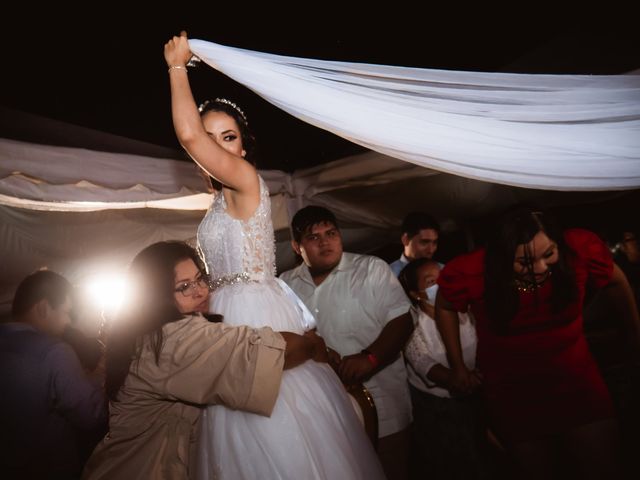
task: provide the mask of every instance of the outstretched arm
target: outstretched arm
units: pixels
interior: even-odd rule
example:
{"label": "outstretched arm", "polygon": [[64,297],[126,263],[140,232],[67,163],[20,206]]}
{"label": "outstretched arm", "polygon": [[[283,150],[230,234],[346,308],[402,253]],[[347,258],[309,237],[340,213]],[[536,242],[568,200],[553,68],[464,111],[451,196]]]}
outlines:
{"label": "outstretched arm", "polygon": [[175,36],[165,44],[164,54],[169,70],[171,93],[171,104],[174,127],[179,142],[195,162],[214,178],[240,195],[258,198],[259,192],[259,185],[255,168],[241,156],[225,150],[206,130],[199,113],[191,89],[187,72],[186,65],[192,54],[188,42],[187,34],[183,31],[180,36]]}

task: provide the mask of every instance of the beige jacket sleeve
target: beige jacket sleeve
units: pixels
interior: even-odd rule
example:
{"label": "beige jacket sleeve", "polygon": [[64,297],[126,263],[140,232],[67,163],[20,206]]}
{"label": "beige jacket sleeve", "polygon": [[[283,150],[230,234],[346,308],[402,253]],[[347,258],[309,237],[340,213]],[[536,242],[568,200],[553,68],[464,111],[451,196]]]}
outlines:
{"label": "beige jacket sleeve", "polygon": [[248,327],[234,327],[219,323],[210,323],[198,315],[166,325],[163,330],[165,338],[160,359],[157,364],[148,343],[144,344],[139,363],[133,361],[128,379],[133,383],[141,382],[149,387],[158,395],[171,399],[202,405],[219,404],[264,415],[270,415],[278,395],[284,363],[286,343],[280,334],[267,327],[256,329]]}

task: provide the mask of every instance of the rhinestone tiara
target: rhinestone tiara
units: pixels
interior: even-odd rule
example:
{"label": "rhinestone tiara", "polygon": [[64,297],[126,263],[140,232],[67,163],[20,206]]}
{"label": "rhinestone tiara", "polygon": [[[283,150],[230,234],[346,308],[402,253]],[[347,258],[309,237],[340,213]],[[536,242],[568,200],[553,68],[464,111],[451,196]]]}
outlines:
{"label": "rhinestone tiara", "polygon": [[233,108],[242,118],[247,126],[248,124],[247,117],[243,111],[233,102],[227,99],[223,98],[216,98],[213,101],[209,100],[204,101],[198,108],[198,112],[202,112],[207,105],[211,103],[225,104]]}

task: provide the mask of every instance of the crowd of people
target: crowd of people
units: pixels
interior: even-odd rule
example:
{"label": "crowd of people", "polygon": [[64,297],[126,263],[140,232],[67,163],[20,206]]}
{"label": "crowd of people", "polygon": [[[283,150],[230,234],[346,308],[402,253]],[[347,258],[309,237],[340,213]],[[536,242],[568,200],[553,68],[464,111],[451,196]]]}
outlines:
{"label": "crowd of people", "polygon": [[[629,365],[640,366],[640,320],[637,306],[639,251],[634,230],[624,231],[615,258],[602,238],[587,229],[558,227],[550,213],[526,206],[513,207],[496,220],[482,245],[442,262],[437,255],[441,232],[437,219],[423,211],[406,214],[400,231],[401,257],[390,264],[374,255],[344,251],[336,212],[321,206],[307,206],[294,213],[291,223],[292,246],[301,263],[277,276],[269,192],[256,167],[247,115],[232,101],[221,98],[196,105],[185,67],[192,56],[185,33],[166,42],[164,54],[169,70],[174,128],[181,145],[211,182],[214,201],[198,227],[196,245],[172,239],[147,246],[131,261],[127,275],[136,300],[113,319],[104,339],[88,338],[72,326],[73,286],[59,274],[45,270],[28,275],[15,292],[11,321],[0,325],[0,357],[5,393],[0,397],[2,478],[169,479],[394,479],[583,478],[625,478],[618,410],[584,332],[583,310],[592,289],[611,299],[612,314],[625,325]],[[366,395],[374,417],[353,397],[354,390]],[[373,417],[375,436],[365,428]]]}

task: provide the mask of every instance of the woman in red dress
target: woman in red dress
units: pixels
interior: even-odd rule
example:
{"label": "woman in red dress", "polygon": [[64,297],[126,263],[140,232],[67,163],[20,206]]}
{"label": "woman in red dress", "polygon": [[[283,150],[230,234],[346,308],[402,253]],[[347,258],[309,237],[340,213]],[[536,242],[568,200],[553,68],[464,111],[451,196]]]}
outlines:
{"label": "woman in red dress", "polygon": [[558,230],[549,217],[541,212],[522,207],[508,212],[497,225],[485,247],[460,256],[449,262],[441,273],[436,308],[436,322],[447,350],[456,389],[465,392],[474,382],[462,359],[456,311],[471,311],[475,318],[478,339],[477,365],[483,376],[483,391],[491,427],[512,456],[523,478],[551,478],[561,459],[572,472],[580,471],[580,478],[618,478],[618,427],[611,398],[584,336],[582,311],[587,283],[611,294],[619,311],[633,328],[631,338],[634,349],[638,344],[638,314],[629,285],[623,273],[613,262],[608,248],[594,233],[580,229]]}

